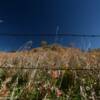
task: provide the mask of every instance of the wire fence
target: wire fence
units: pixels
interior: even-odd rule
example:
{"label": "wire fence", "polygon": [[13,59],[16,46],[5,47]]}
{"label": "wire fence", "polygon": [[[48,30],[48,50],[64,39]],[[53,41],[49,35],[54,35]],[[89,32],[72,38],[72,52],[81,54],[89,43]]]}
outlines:
{"label": "wire fence", "polygon": [[21,34],[23,33],[19,34],[20,33],[0,33],[0,36],[19,36],[17,37],[22,36],[65,36],[78,37],[100,37],[100,35],[98,34],[83,34],[79,33],[81,34],[77,33],[66,33],[52,34],[53,33],[49,34],[51,33],[47,34],[42,33],[40,34],[28,33],[30,34],[26,33]]}
{"label": "wire fence", "polygon": [[[88,38],[86,37],[90,38],[88,37],[95,38],[100,38],[100,35],[96,34],[82,34],[76,33],[78,34],[72,33],[66,33],[52,34],[35,34],[31,33],[27,34],[27,33],[22,34],[21,32],[21,34],[17,33],[0,33],[0,36],[16,36],[14,37],[18,36],[17,37],[23,36],[27,36],[40,37],[38,36],[42,37],[46,37],[44,36],[49,37],[53,37],[51,36],[56,37],[63,37],[61,36],[68,37],[81,37]],[[68,69],[64,68],[51,68],[47,67],[49,68],[44,68],[45,70],[85,70],[83,71],[87,70],[91,70],[89,71],[93,70],[97,70],[100,71],[100,69],[98,68],[94,69],[96,68],[89,69],[91,68],[77,68],[79,69],[75,68],[66,68]],[[10,69],[27,69],[38,70],[42,70],[43,68],[37,67],[0,67],[1,68],[5,69],[3,68],[7,69],[5,68]],[[26,45],[25,46],[27,49]]]}
{"label": "wire fence", "polygon": [[45,70],[43,69],[48,70],[85,70],[83,71],[88,70],[92,71],[95,70],[100,71],[100,68],[46,68],[34,67],[0,67],[0,68],[7,69],[27,69],[38,70],[36,69],[41,70]]}
{"label": "wire fence", "polygon": [[[32,70],[32,71],[35,70],[37,73],[33,72],[34,74],[31,74],[34,75],[36,77],[35,75],[37,75],[37,73],[39,74],[39,72],[38,71],[42,71],[43,70],[43,73],[42,74],[44,74],[44,70],[46,70],[46,72],[45,73],[48,72],[50,70],[50,71],[62,71],[62,73],[63,73],[63,71],[66,71],[66,70],[72,71],[74,75],[75,74],[76,76],[75,76],[75,78],[73,78],[75,82],[76,82],[75,80],[77,80],[77,78],[76,77],[77,75],[76,75],[76,72],[78,72],[79,71],[81,75],[81,73],[86,74],[88,76],[90,75],[91,79],[93,75],[96,76],[94,78],[97,77],[97,79],[99,79],[100,69],[99,65],[96,66],[96,68],[87,68],[85,66],[82,66],[83,68],[73,68],[72,67],[70,68],[68,67],[68,68],[55,67],[55,68],[52,68],[52,67],[47,66],[45,67],[43,66],[43,67],[39,67],[39,66],[31,66],[31,67],[26,67],[24,66],[24,67],[17,67],[17,66],[16,67],[13,66],[13,67],[9,67],[10,66],[0,67],[1,68],[6,70],[9,71],[9,70],[13,70],[13,69],[17,71],[17,69],[22,71],[21,72],[23,72],[23,70],[27,70],[28,71],[28,70]],[[61,36],[67,36],[67,37],[92,37],[92,38],[95,38],[95,37],[100,37],[100,35],[80,35],[80,34],[59,34],[58,37],[61,37]],[[23,35],[23,34],[21,34],[19,35],[19,34],[10,34],[8,35],[8,34],[5,34],[6,36],[37,36],[38,37],[38,36],[47,36],[48,37],[48,36],[57,36],[55,34],[47,34],[45,35],[44,34],[43,35],[41,34],[41,35],[40,34],[35,34],[33,35],[33,34],[25,34]],[[6,99],[10,99],[11,97],[8,96],[2,96],[0,97],[0,100],[4,100],[5,99],[6,100]],[[61,81],[60,81],[60,85],[62,84],[62,80],[63,80],[64,74],[62,74]],[[100,99],[100,96],[99,95],[96,95],[96,97],[95,98],[98,100]],[[45,77],[47,74],[44,75],[43,77],[42,77],[42,75],[39,76],[42,77],[41,79],[41,82],[43,78],[45,78]],[[34,77],[33,79],[29,79],[33,81],[35,81]],[[99,91],[98,87],[96,90]],[[100,80],[97,81],[100,83]],[[59,100],[63,100],[63,99],[59,99]],[[2,34],[0,34],[0,37]],[[67,99],[64,99],[64,100],[67,100]],[[85,72],[87,72],[87,74]],[[92,71],[93,73],[91,73]],[[39,87],[37,87],[38,89]],[[70,100],[69,98],[68,100]],[[39,100],[39,99],[36,99]],[[25,46],[27,48],[27,47]],[[88,72],[88,71],[90,71]],[[79,78],[79,79],[81,79]],[[55,86],[55,84],[54,85]],[[23,89],[23,90],[25,90]],[[13,98],[14,99],[14,97]],[[21,50],[20,50],[21,51]],[[97,66],[98,66],[98,67]],[[40,72],[41,73],[41,72]],[[74,72],[75,72],[75,73]],[[83,73],[84,72],[84,73]],[[90,73],[90,74],[89,74]],[[19,74],[18,74],[19,75]],[[88,74],[89,74],[89,75]],[[18,77],[18,76],[17,76]],[[49,80],[49,79],[48,79]],[[30,82],[30,81],[29,81]],[[37,86],[37,85],[36,85]],[[57,99],[57,98],[56,98]],[[55,100],[55,99],[54,99]]]}

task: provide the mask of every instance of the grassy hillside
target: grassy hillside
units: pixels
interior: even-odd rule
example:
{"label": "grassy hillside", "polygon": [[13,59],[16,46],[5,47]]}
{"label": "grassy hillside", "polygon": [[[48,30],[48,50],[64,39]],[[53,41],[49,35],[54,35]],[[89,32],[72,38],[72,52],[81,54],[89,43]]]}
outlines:
{"label": "grassy hillside", "polygon": [[47,47],[43,47],[33,49],[29,51],[11,53],[7,53],[1,52],[0,55],[0,100],[57,100],[100,100],[100,53],[99,51],[83,52],[80,50],[76,48],[66,48],[59,46],[51,45],[53,46]]}

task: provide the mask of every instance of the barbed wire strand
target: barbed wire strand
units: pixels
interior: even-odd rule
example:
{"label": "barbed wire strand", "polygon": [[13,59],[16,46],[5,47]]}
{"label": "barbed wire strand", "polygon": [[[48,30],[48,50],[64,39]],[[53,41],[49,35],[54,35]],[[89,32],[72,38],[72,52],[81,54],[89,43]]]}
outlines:
{"label": "barbed wire strand", "polygon": [[[28,34],[25,33],[21,34],[17,33],[19,34],[15,33],[0,33],[0,36],[57,36],[55,35],[57,34],[34,34],[32,33],[30,34],[26,33]],[[57,35],[58,36],[65,36],[78,37],[100,37],[100,35],[96,34],[89,34],[91,35],[87,34],[76,34],[64,33],[60,33],[58,34]]]}
{"label": "barbed wire strand", "polygon": [[85,69],[81,68],[80,69],[78,68],[42,68],[38,67],[40,68],[36,67],[37,68],[33,67],[0,67],[0,68],[7,69],[29,69],[38,70],[36,69],[41,70],[45,70],[43,69],[48,70],[98,70],[99,72],[100,69],[98,68],[83,68]]}

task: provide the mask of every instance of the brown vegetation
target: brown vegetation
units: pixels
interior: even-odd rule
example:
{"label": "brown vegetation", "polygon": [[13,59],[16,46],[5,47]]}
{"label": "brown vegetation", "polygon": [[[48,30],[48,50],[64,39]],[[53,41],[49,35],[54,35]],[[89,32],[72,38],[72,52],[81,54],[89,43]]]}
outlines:
{"label": "brown vegetation", "polygon": [[55,45],[51,45],[53,46],[37,48],[36,48],[30,51],[19,52],[11,53],[0,53],[0,97],[8,96],[10,100],[54,100],[57,98],[60,100],[99,100],[98,98],[100,95],[100,52],[93,51],[89,52],[83,52],[79,49],[75,48],[66,48],[59,46]]}

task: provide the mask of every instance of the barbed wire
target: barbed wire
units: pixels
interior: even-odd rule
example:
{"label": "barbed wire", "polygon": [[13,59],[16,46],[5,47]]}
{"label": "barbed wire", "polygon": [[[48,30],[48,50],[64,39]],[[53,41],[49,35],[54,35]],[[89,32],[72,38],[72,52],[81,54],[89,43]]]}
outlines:
{"label": "barbed wire", "polygon": [[[0,36],[56,36],[56,35],[57,34],[32,34],[34,33],[29,34],[27,33],[28,34],[25,33],[21,34],[17,33],[19,34],[15,33],[6,33],[8,34],[4,33],[0,33]],[[87,34],[79,34],[65,33],[60,33],[58,34],[57,35],[57,36],[63,36],[74,37],[100,37],[100,35],[94,34],[89,34],[91,35]]]}
{"label": "barbed wire", "polygon": [[7,69],[29,69],[38,70],[36,69],[41,70],[92,70],[90,71],[95,70],[96,70],[100,71],[100,68],[46,68],[40,67],[42,68],[38,67],[0,67],[0,68]]}

